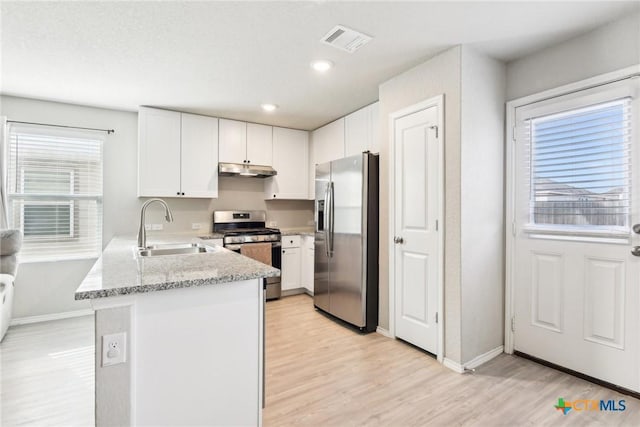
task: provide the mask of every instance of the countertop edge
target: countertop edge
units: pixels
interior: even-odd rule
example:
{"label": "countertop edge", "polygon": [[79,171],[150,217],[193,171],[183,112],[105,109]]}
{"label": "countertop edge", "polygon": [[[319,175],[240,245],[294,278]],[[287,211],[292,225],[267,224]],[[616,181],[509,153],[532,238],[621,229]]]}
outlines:
{"label": "countertop edge", "polygon": [[172,289],[181,289],[227,283],[271,277],[276,277],[280,276],[279,270],[269,271],[270,272],[247,274],[233,275],[217,278],[198,280],[190,280],[161,283],[145,285],[123,286],[124,287],[97,290],[79,291],[75,292],[75,300],[89,300],[116,296],[148,293]]}

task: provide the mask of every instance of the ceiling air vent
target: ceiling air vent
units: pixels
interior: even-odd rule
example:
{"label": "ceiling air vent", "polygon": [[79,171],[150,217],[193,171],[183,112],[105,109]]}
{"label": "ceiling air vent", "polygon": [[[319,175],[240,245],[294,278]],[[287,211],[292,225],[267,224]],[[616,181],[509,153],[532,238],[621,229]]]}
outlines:
{"label": "ceiling air vent", "polygon": [[353,53],[367,43],[372,40],[372,37],[343,26],[339,24],[326,34],[321,40],[322,42],[348,52]]}

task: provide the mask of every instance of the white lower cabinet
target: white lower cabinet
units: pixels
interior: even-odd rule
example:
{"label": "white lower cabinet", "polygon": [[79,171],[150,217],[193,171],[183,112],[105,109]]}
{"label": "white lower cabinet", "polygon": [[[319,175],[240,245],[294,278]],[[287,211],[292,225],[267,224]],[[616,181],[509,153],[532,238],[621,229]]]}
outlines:
{"label": "white lower cabinet", "polygon": [[282,249],[281,270],[281,283],[282,291],[292,290],[300,288],[301,270],[301,256],[299,247],[291,248],[283,248]]}
{"label": "white lower cabinet", "polygon": [[287,235],[282,237],[281,262],[281,286],[283,292],[290,291],[287,295],[306,292],[313,295],[314,275],[314,236]]}
{"label": "white lower cabinet", "polygon": [[314,257],[315,253],[314,242],[314,236],[303,236],[302,241],[301,266],[301,276],[302,286],[306,289],[308,293],[313,294],[314,290],[314,266],[315,262]]}

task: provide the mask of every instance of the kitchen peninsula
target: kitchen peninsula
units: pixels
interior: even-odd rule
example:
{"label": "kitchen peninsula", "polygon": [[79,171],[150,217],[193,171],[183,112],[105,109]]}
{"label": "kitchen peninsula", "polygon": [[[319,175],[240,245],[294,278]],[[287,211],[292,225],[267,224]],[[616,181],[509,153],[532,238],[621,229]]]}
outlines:
{"label": "kitchen peninsula", "polygon": [[[143,256],[137,251],[135,238],[115,238],[109,244],[75,293],[75,300],[89,299],[95,312],[95,365],[96,425],[261,425],[261,411],[263,395],[263,278],[279,276],[279,270],[217,246],[205,246],[196,238],[187,239],[196,253]],[[184,243],[185,239],[164,237],[162,243]],[[124,363],[112,364],[123,354]]]}

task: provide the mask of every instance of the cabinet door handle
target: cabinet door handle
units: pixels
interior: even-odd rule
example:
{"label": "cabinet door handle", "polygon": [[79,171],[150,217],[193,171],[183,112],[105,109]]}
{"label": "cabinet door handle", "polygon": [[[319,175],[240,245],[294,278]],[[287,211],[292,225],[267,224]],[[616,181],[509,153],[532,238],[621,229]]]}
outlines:
{"label": "cabinet door handle", "polygon": [[180,195],[180,192],[175,193],[178,195]]}
{"label": "cabinet door handle", "polygon": [[250,163],[250,160],[247,160],[247,163]]}

